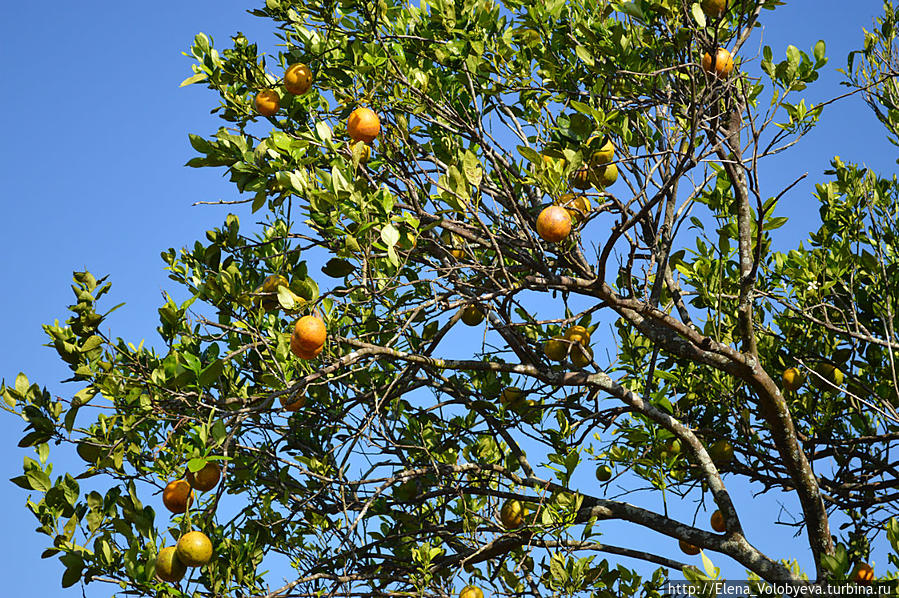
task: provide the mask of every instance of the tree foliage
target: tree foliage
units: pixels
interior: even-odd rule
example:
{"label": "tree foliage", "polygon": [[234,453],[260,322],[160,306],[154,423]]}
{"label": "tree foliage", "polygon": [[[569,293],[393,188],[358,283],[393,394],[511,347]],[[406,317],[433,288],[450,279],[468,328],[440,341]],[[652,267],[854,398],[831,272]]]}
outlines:
{"label": "tree foliage", "polygon": [[[240,33],[221,51],[202,33],[192,42],[193,74],[184,84],[204,84],[217,94],[223,126],[214,135],[189,137],[197,155],[189,166],[224,168],[242,196],[222,225],[188,247],[161,254],[178,292],[159,308],[159,341],[137,346],[103,331],[108,280],[76,272],[70,319],[44,328],[79,389],[70,397],[55,397],[20,374],[1,394],[28,425],[19,446],[36,448],[15,483],[31,492],[28,506],[65,567],[62,584],[112,580],[128,592],[169,596],[448,595],[469,584],[505,595],[612,595],[659,592],[667,574],[708,577],[675,548],[679,541],[737,561],[756,579],[839,579],[864,560],[879,533],[897,547],[895,451],[899,431],[897,182],[836,158],[814,194],[822,226],[786,254],[772,249],[772,232],[787,222],[777,209],[795,183],[771,194],[764,171],[827,113],[801,96],[827,63],[824,41],[805,52],[790,45],[781,60],[766,46],[757,66],[744,45],[777,1],[729,0],[721,17],[683,0],[622,2],[447,0],[413,3],[269,0],[250,12],[270,20],[282,45],[268,56]],[[847,85],[863,95],[894,139],[898,127],[894,9],[890,5],[847,66]],[[740,518],[747,497],[730,493],[728,480],[747,481],[794,502],[781,521],[800,530],[816,570],[805,572],[752,544],[765,529]],[[179,584],[154,577],[157,552],[191,529],[211,537],[214,558]],[[158,510],[161,488],[211,462],[222,466],[222,483],[200,494],[184,516]],[[329,337],[321,354],[307,361],[291,354],[292,323],[310,313],[324,320]],[[536,216],[553,202],[570,207],[574,228],[563,241],[548,244],[536,232]],[[379,114],[382,130],[371,148],[347,140],[346,117],[361,105]],[[611,519],[672,538],[651,546],[606,544],[603,527]],[[315,74],[310,92],[296,96],[283,89],[282,73],[299,61]],[[49,445],[75,446],[84,469],[54,476]],[[702,55],[727,47],[737,66],[727,78],[702,69]],[[280,110],[266,119],[255,112],[254,97],[267,88],[279,92]],[[500,509],[512,498],[525,510],[517,528]],[[287,562],[294,575],[282,584],[265,572]],[[711,532],[705,518],[720,509],[727,531]],[[799,377],[794,386],[782,377],[791,367]],[[647,576],[640,559],[660,568]],[[598,156],[610,141],[615,155]]]}

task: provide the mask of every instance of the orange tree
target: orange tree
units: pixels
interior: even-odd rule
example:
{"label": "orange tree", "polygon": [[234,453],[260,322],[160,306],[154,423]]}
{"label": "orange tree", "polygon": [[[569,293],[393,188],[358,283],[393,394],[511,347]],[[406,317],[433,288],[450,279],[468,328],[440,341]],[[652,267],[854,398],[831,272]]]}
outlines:
{"label": "orange tree", "polygon": [[[732,559],[761,580],[843,578],[869,558],[870,541],[884,531],[895,547],[897,403],[897,182],[836,159],[814,196],[823,224],[787,254],[772,250],[778,200],[793,187],[766,192],[760,167],[814,127],[823,109],[800,98],[825,62],[823,41],[807,53],[790,46],[784,58],[742,56],[751,32],[778,2],[653,0],[625,3],[447,0],[424,3],[270,0],[252,13],[271,20],[283,45],[266,57],[241,34],[220,52],[202,33],[193,41],[194,83],[217,92],[224,126],[210,137],[190,136],[198,155],[189,166],[224,168],[247,201],[236,209],[262,222],[242,230],[236,213],[191,246],[162,253],[183,300],[169,299],[159,310],[159,344],[137,346],[100,331],[105,315],[98,303],[111,284],[86,272],[76,273],[70,319],[44,328],[79,388],[71,397],[57,398],[22,375],[1,389],[9,409],[27,420],[23,445],[37,450],[14,482],[32,492],[28,505],[65,567],[63,586],[103,579],[134,593],[170,596],[443,595],[574,595],[656,593],[669,572],[702,578],[683,553]],[[896,14],[892,5],[848,63],[847,84],[863,95],[894,137],[899,125],[893,47]],[[813,572],[756,549],[762,522],[748,529],[727,479],[750,481],[794,505],[793,519]],[[668,543],[606,542],[601,533],[608,519],[670,538]],[[52,472],[49,445],[73,446],[84,463],[80,471]],[[286,561],[293,573],[284,585],[262,573]],[[164,487],[170,514],[154,508]],[[694,514],[665,505],[688,500]]]}

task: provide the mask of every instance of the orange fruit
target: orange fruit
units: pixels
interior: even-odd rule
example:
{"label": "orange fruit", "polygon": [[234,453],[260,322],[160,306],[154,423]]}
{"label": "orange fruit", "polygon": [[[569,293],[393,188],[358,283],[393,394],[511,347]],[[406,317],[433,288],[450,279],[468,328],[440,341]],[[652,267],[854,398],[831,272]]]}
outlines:
{"label": "orange fruit", "polygon": [[502,524],[506,529],[510,530],[519,528],[524,522],[524,517],[526,513],[525,509],[521,502],[515,499],[510,499],[505,502],[500,511],[500,520]]}
{"label": "orange fruit", "polygon": [[568,193],[561,196],[554,204],[564,207],[575,224],[580,223],[590,211],[592,207],[588,198],[583,195],[574,196],[573,194]]}
{"label": "orange fruit", "polygon": [[256,96],[254,101],[257,112],[261,115],[267,117],[272,117],[277,113],[280,107],[280,97],[275,90],[267,89],[259,92]]}
{"label": "orange fruit", "polygon": [[713,18],[718,18],[723,15],[726,9],[727,0],[702,0],[701,7],[706,16]]}
{"label": "orange fruit", "polygon": [[509,408],[514,408],[521,405],[525,395],[523,391],[516,387],[509,387],[504,389],[503,389],[500,395],[500,400],[503,405]]}
{"label": "orange fruit", "polygon": [[539,236],[547,242],[554,243],[564,239],[571,233],[571,219],[566,210],[560,206],[552,205],[543,209],[537,218],[536,229]]}
{"label": "orange fruit", "polygon": [[310,89],[312,80],[312,73],[308,66],[302,63],[297,63],[290,66],[285,73],[284,78],[284,85],[286,90],[290,93],[296,95],[303,95]]}
{"label": "orange fruit", "polygon": [[612,185],[617,181],[619,173],[617,165],[613,164],[607,164],[599,169],[597,177],[598,186],[604,189]]}
{"label": "orange fruit", "polygon": [[157,577],[163,581],[172,582],[178,582],[183,578],[186,572],[186,566],[177,558],[175,546],[162,548],[158,553],[155,566],[155,572]]}
{"label": "orange fruit", "polygon": [[595,474],[597,480],[601,482],[605,482],[611,479],[613,473],[611,467],[607,465],[602,465],[597,468]]}
{"label": "orange fruit", "polygon": [[580,344],[576,344],[571,347],[570,358],[571,364],[576,368],[581,369],[585,368],[591,364],[593,360],[593,351],[588,347]]}
{"label": "orange fruit", "polygon": [[221,476],[221,469],[215,462],[207,462],[203,468],[196,472],[187,472],[186,479],[192,488],[201,491],[206,491],[210,490],[216,486]]}
{"label": "orange fruit", "polygon": [[[600,165],[607,164],[614,159],[615,148],[611,140],[607,140],[600,149],[594,151],[591,155],[591,162],[596,165]],[[588,145],[590,144],[590,140],[588,140]]]}
{"label": "orange fruit", "polygon": [[590,343],[590,333],[585,327],[578,325],[574,325],[569,327],[565,334],[565,338],[570,341],[578,343],[585,346]]}
{"label": "orange fruit", "polygon": [[311,360],[318,356],[323,351],[323,345],[312,351],[308,351],[299,346],[297,337],[293,335],[291,337],[291,352],[297,357],[304,360]]}
{"label": "orange fruit", "polygon": [[284,410],[291,412],[295,412],[301,409],[306,403],[306,399],[305,395],[301,395],[294,397],[287,395],[281,395],[279,398],[280,403]]}
{"label": "orange fruit", "polygon": [[380,131],[380,120],[376,113],[367,107],[361,107],[355,109],[350,115],[348,120],[347,129],[348,136],[355,141],[362,141],[369,145],[378,135]]}
{"label": "orange fruit", "polygon": [[725,78],[729,76],[733,70],[734,64],[732,56],[728,50],[724,48],[718,48],[715,56],[714,63],[712,57],[707,51],[702,58],[702,67],[705,72],[719,78]]}
{"label": "orange fruit", "polygon": [[276,293],[280,286],[289,286],[288,280],[283,275],[270,275],[265,278],[262,284],[262,291],[268,293]]}
{"label": "orange fruit", "polygon": [[455,259],[462,259],[465,254],[462,248],[463,240],[459,235],[448,230],[444,229],[441,234],[440,238],[444,245],[449,248],[448,251]]}
{"label": "orange fruit", "polygon": [[720,510],[715,510],[711,516],[710,521],[711,526],[714,531],[721,532],[726,532],[726,527],[724,518]]}
{"label": "orange fruit", "polygon": [[555,336],[544,344],[544,353],[549,360],[563,362],[567,354],[569,345],[564,338],[560,336]]}
{"label": "orange fruit", "polygon": [[860,563],[855,568],[852,574],[852,580],[861,584],[870,584],[874,579],[874,574],[873,569],[868,563]]}
{"label": "orange fruit", "polygon": [[323,346],[326,340],[327,331],[324,323],[319,317],[308,315],[299,319],[295,324],[291,339],[291,346],[293,350],[294,344],[299,351],[306,353],[317,353]]}
{"label": "orange fruit", "polygon": [[209,562],[212,556],[212,545],[210,540],[204,533],[197,531],[192,531],[182,535],[176,545],[176,556],[183,564],[189,567],[196,567],[204,565]]}
{"label": "orange fruit", "polygon": [[472,585],[468,585],[461,590],[459,594],[459,598],[485,598],[482,590],[476,586]]}
{"label": "orange fruit", "polygon": [[476,326],[484,320],[484,313],[474,304],[469,304],[461,310],[461,318],[462,322],[469,326]]}
{"label": "orange fruit", "polygon": [[691,544],[683,540],[679,541],[680,550],[686,554],[691,556],[699,554],[700,550],[697,546]]}
{"label": "orange fruit", "polygon": [[180,479],[169,482],[163,491],[163,503],[171,512],[176,514],[183,513],[187,510],[188,505],[193,502],[193,492],[189,483],[186,480]]}
{"label": "orange fruit", "polygon": [[783,386],[784,390],[792,392],[796,391],[803,385],[803,381],[800,370],[791,367],[784,371],[783,376]]}
{"label": "orange fruit", "polygon": [[573,187],[582,190],[590,189],[592,185],[591,174],[591,170],[585,167],[577,170],[571,177],[570,181]]}

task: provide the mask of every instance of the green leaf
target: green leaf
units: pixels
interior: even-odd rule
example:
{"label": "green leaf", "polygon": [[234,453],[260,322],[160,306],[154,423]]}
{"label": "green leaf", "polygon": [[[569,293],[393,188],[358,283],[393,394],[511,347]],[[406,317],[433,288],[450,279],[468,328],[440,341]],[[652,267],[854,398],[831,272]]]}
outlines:
{"label": "green leaf", "polygon": [[296,306],[296,301],[295,296],[291,290],[287,286],[279,285],[277,291],[277,296],[279,304],[283,309],[290,310],[294,309]]}
{"label": "green leaf", "polygon": [[194,458],[188,461],[187,467],[190,472],[195,473],[199,471],[205,467],[208,461],[204,458]]}
{"label": "green leaf", "polygon": [[[207,388],[213,384],[219,377],[222,373],[225,365],[221,359],[216,359],[202,370],[199,377],[199,383],[202,387]],[[280,298],[281,290],[285,287],[279,287],[279,300]]]}
{"label": "green leaf", "polygon": [[388,248],[392,248],[399,241],[400,235],[397,229],[391,224],[389,223],[381,229],[380,236]]}
{"label": "green leaf", "polygon": [[323,142],[327,143],[331,141],[332,137],[332,131],[328,124],[324,121],[320,121],[315,124],[315,129],[317,137]]}
{"label": "green leaf", "polygon": [[52,486],[52,484],[48,474],[36,466],[34,466],[28,470],[25,474],[31,488],[43,492],[47,492]]}
{"label": "green leaf", "polygon": [[701,7],[700,3],[694,2],[691,7],[691,13],[699,27],[705,28],[707,24],[705,15]]}
{"label": "green leaf", "polygon": [[352,273],[356,268],[349,262],[343,259],[337,258],[331,258],[321,269],[322,272],[328,276],[334,278],[342,278]]}
{"label": "green leaf", "polygon": [[814,45],[813,53],[817,63],[821,63],[825,58],[826,45],[824,40],[820,40]]}
{"label": "green leaf", "polygon": [[532,148],[524,146],[517,146],[517,149],[520,154],[528,160],[533,163],[538,164],[542,163],[542,157],[537,151]]}
{"label": "green leaf", "polygon": [[184,80],[180,83],[179,87],[183,87],[205,80],[208,76],[205,72],[200,72],[189,77]]}
{"label": "green leaf", "polygon": [[15,384],[15,388],[18,393],[24,398],[27,394],[29,386],[29,381],[24,373],[19,373],[16,378]]}
{"label": "green leaf", "polygon": [[594,66],[595,62],[593,56],[584,46],[578,45],[575,48],[575,52],[578,57],[586,64],[591,67]]}

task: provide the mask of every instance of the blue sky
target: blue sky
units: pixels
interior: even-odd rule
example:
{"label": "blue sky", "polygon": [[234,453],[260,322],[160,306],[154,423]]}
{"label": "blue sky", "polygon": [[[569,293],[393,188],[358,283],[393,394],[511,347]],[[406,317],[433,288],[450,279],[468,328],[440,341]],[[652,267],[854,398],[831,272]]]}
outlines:
{"label": "blue sky", "polygon": [[[275,41],[265,21],[246,15],[243,2],[194,0],[159,4],[125,2],[39,3],[6,3],[0,23],[0,75],[7,93],[0,95],[0,118],[5,136],[0,152],[0,174],[4,183],[0,205],[4,230],[0,243],[7,258],[0,265],[0,280],[7,281],[0,299],[4,343],[0,344],[0,376],[11,382],[20,371],[57,394],[74,392],[58,383],[69,374],[45,343],[41,324],[67,318],[72,270],[86,268],[98,275],[110,275],[113,285],[112,302],[128,302],[107,322],[114,334],[135,342],[153,338],[162,290],[171,288],[158,253],[188,244],[222,222],[227,211],[218,207],[190,207],[193,202],[235,198],[236,192],[218,171],[188,169],[182,165],[193,156],[187,133],[209,134],[219,126],[216,118],[208,113],[218,100],[201,86],[178,89],[179,82],[191,74],[189,58],[183,56],[196,32],[206,32],[221,46],[238,30],[267,48]],[[771,194],[806,171],[810,177],[781,201],[781,215],[797,217],[777,232],[778,249],[790,248],[806,237],[818,214],[808,195],[833,155],[870,165],[883,174],[895,172],[896,148],[884,141],[879,125],[858,98],[838,103],[824,113],[822,125],[780,160],[765,165],[765,190]],[[22,457],[32,453],[14,447],[24,426],[20,419],[6,415],[0,418],[0,435],[8,440],[0,458],[0,503],[3,507],[0,570],[4,574],[7,596],[80,596],[80,589],[59,590],[62,567],[56,559],[40,560],[45,538],[34,533],[35,520],[23,507],[27,493],[4,480],[21,473]],[[841,93],[837,68],[845,66],[846,52],[861,45],[861,32],[881,10],[881,1],[798,0],[765,17],[764,40],[781,59],[789,42],[808,52],[818,39],[826,39],[829,60],[822,79],[808,94],[812,101]],[[780,530],[752,541],[778,554],[790,532]],[[769,517],[775,501],[759,500],[744,508]],[[91,585],[87,596],[109,596],[114,588]],[[758,36],[742,50],[745,57],[760,48]],[[60,472],[67,462],[50,453]],[[246,206],[236,212],[246,221],[251,220]]]}

